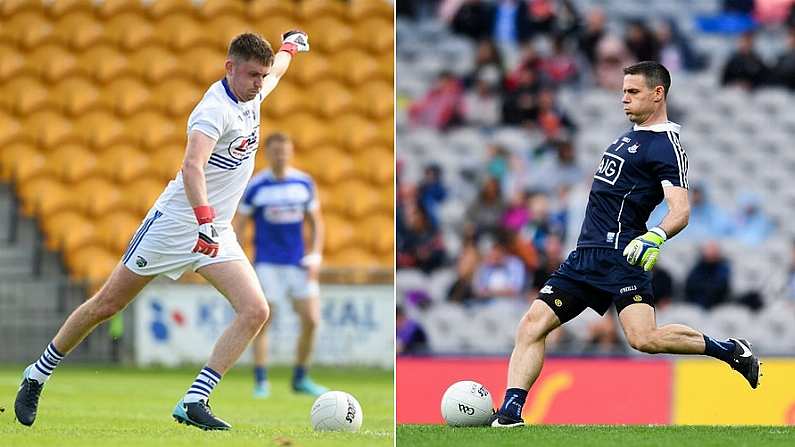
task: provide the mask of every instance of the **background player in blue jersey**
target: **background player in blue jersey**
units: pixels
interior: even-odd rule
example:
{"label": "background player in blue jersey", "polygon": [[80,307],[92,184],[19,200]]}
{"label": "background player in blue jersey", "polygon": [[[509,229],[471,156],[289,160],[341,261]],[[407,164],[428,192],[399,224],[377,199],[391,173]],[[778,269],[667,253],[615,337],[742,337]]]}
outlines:
{"label": "background player in blue jersey", "polygon": [[[521,414],[528,391],[539,375],[543,364],[546,336],[554,329],[575,317],[588,307],[603,315],[614,304],[628,343],[635,349],[647,353],[701,354],[720,359],[742,374],[753,389],[758,385],[760,362],[752,352],[750,343],[742,339],[716,340],[681,324],[656,325],[650,271],[655,264],[663,243],[678,233],[687,225],[689,214],[687,171],[688,162],[679,140],[679,125],[667,120],[666,101],[671,82],[667,68],[656,62],[641,62],[624,69],[622,104],[625,113],[634,126],[608,146],[596,170],[577,247],[547,282],[520,322],[510,360],[505,400],[492,419],[493,427],[512,427],[524,425]],[[651,212],[664,198],[670,211],[657,226],[648,231],[645,225]]]}
{"label": "background player in blue jersey", "polygon": [[[307,374],[307,369],[314,343],[314,334],[320,318],[318,272],[322,260],[323,226],[315,185],[310,176],[290,166],[293,150],[293,142],[283,133],[274,133],[265,140],[265,153],[270,167],[253,177],[242,199],[235,222],[238,234],[242,234],[245,217],[252,218],[254,223],[255,259],[255,269],[265,295],[275,309],[285,309],[289,300],[300,319],[301,329],[297,344],[296,362],[292,382],[293,391],[318,396],[328,389],[313,382]],[[267,323],[253,341],[254,355],[255,397],[266,398],[270,392],[267,376]],[[310,224],[309,247],[304,247],[303,230],[305,221]]]}

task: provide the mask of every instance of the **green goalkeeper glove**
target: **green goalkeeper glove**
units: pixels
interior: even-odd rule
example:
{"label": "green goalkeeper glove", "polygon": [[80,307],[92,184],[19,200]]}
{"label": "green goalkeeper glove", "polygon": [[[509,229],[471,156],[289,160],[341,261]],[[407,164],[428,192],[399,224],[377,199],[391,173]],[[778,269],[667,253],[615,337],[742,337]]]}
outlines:
{"label": "green goalkeeper glove", "polygon": [[632,265],[639,265],[643,267],[644,271],[650,271],[656,263],[659,254],[660,248],[667,238],[665,231],[658,227],[654,227],[644,234],[632,240],[624,249],[623,254],[627,259],[628,263]]}

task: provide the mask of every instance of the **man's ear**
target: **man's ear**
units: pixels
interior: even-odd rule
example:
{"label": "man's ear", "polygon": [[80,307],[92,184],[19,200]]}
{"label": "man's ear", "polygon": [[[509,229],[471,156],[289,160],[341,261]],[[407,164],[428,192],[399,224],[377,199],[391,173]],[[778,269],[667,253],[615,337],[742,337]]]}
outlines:
{"label": "man's ear", "polygon": [[225,70],[227,74],[231,74],[234,63],[231,59],[226,59],[225,64]]}

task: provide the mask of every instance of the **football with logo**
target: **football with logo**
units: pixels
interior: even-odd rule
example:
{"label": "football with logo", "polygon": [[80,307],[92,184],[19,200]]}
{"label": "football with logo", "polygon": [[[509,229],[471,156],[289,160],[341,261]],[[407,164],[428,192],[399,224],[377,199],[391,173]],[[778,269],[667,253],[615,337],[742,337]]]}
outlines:
{"label": "football with logo", "polygon": [[312,406],[310,415],[313,429],[317,431],[335,431],[354,432],[359,430],[362,424],[363,416],[361,407],[357,400],[351,395],[345,392],[339,391],[330,391],[323,394],[317,398]]}
{"label": "football with logo", "polygon": [[484,386],[477,382],[471,381],[459,381],[450,386],[443,395],[441,403],[441,409],[442,415],[447,424],[451,426],[482,426],[487,425],[492,414],[493,408],[493,401],[490,393]]}

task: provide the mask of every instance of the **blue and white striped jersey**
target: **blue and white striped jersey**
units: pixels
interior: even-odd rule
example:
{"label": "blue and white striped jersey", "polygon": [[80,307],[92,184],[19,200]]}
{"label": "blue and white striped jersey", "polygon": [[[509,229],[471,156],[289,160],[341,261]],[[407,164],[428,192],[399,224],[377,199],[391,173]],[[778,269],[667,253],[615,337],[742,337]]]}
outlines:
{"label": "blue and white striped jersey", "polygon": [[595,174],[577,247],[613,248],[622,251],[628,242],[647,231],[646,223],[652,211],[664,198],[663,188],[672,186],[688,188],[687,177],[688,161],[679,139],[680,124],[667,122],[644,127],[637,126],[611,143],[603,155]]}
{"label": "blue and white striped jersey", "polygon": [[310,175],[290,167],[283,178],[277,179],[269,168],[253,177],[246,190],[238,209],[243,214],[253,216],[255,227],[255,262],[298,266],[304,254],[303,225],[306,212],[317,209],[318,205],[315,185]]}

